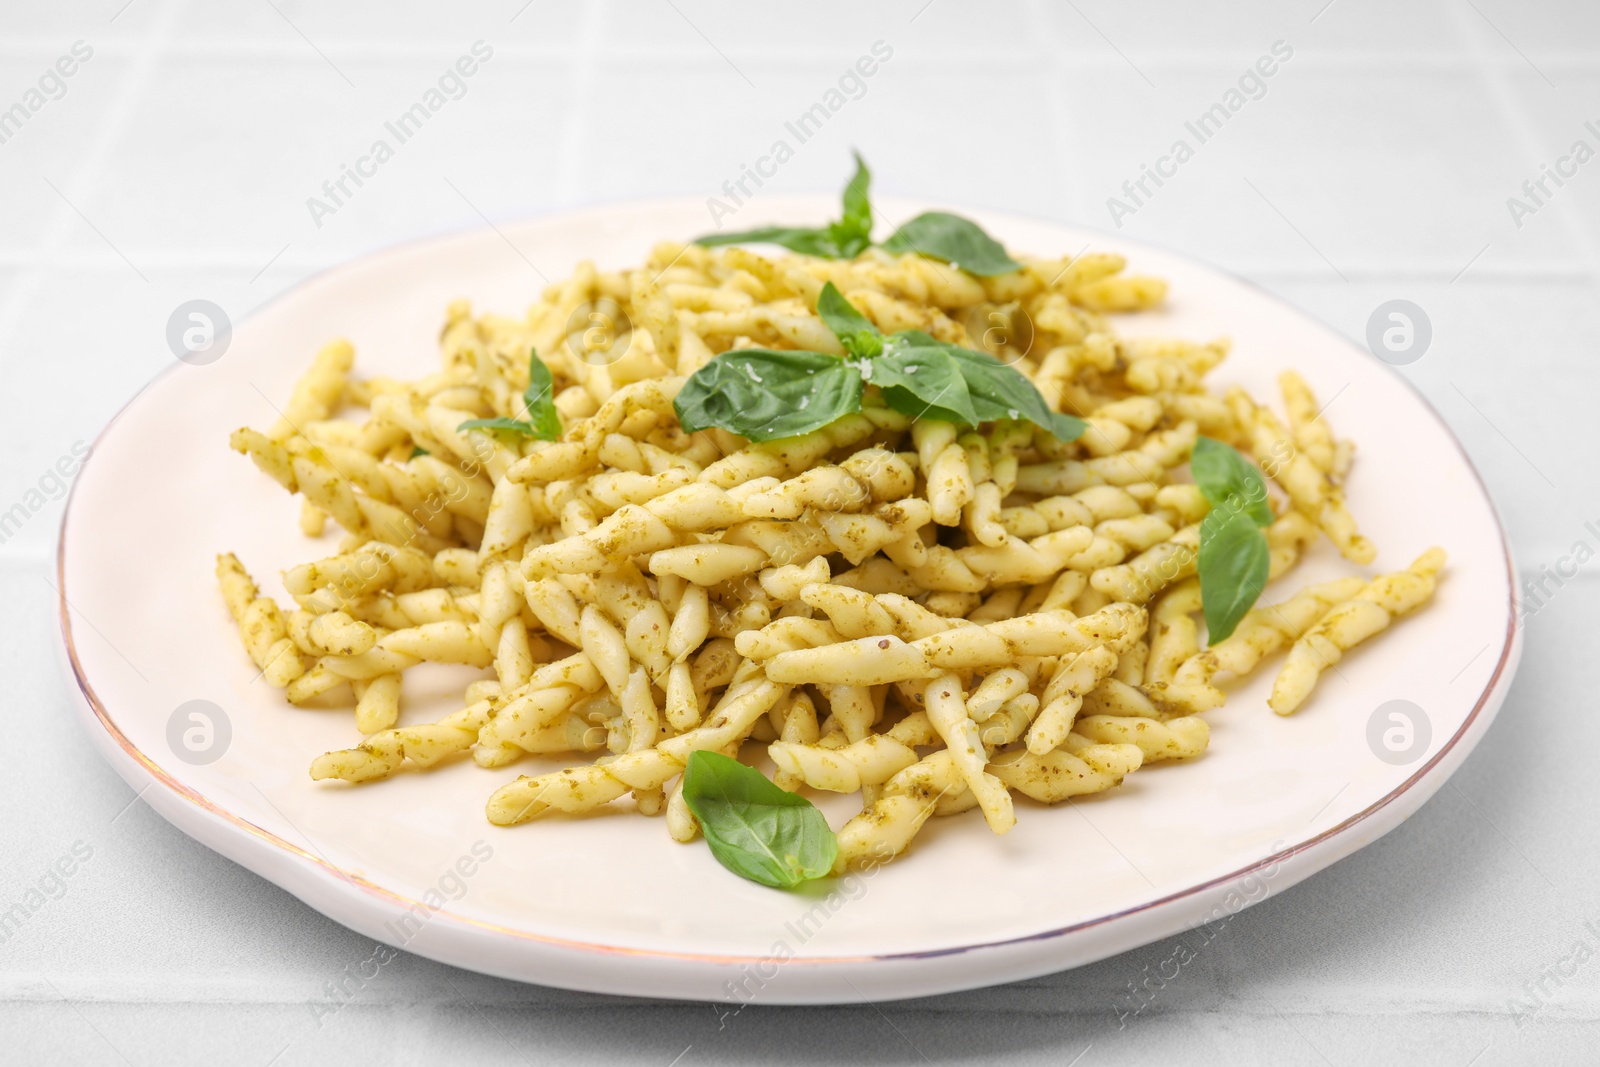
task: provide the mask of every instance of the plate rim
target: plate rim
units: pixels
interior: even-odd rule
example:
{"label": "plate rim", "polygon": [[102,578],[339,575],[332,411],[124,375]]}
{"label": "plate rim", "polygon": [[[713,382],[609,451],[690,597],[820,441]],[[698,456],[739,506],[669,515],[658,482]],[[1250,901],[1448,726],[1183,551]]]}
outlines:
{"label": "plate rim", "polygon": [[[784,965],[829,966],[875,963],[901,963],[1025,945],[1074,935],[1142,914],[1162,911],[1274,868],[1349,834],[1426,781],[1476,727],[1487,706],[1491,722],[1520,660],[1520,587],[1510,539],[1490,489],[1452,428],[1415,384],[1391,366],[1382,369],[1410,393],[1444,434],[1470,474],[1493,519],[1505,565],[1509,592],[1505,636],[1495,667],[1459,727],[1431,758],[1395,788],[1333,827],[1237,869],[1127,908],[1038,932],[933,949],[858,955],[792,956]],[[102,746],[108,738],[148,779],[144,787],[160,782],[174,798],[191,803],[201,816],[217,819],[243,834],[236,854],[205,841],[200,843],[260,874],[244,857],[248,853],[304,865],[300,869],[338,894],[346,885],[406,910],[428,906],[338,866],[231,811],[178,780],[127,738],[87,677],[78,655],[66,582],[69,525],[82,475],[106,436],[148,390],[184,365],[176,361],[157,372],[127,400],[96,434],[68,494],[58,529],[55,559],[59,649],[91,728]],[[333,275],[360,268],[378,258],[538,221],[603,215],[623,207],[635,211],[700,203],[695,197],[620,198],[524,215],[502,224],[464,225],[370,248],[308,275],[251,310],[234,324],[235,329]],[[768,963],[770,956],[690,952],[609,944],[543,933],[476,919],[440,908],[429,913],[466,928],[463,932],[501,935],[554,948],[661,961],[750,966]],[[1330,333],[1359,355],[1363,350],[1340,331],[1251,279],[1190,254],[1106,231],[1027,213],[980,208],[975,213],[1100,234],[1116,241],[1178,259],[1243,285],[1316,328]],[[780,198],[785,204],[823,198],[820,193]],[[106,760],[130,786],[137,788],[117,760]],[[1415,812],[1415,808],[1371,838],[1381,837]],[[158,807],[156,811],[188,836],[195,836]],[[290,893],[318,912],[329,913],[291,889]],[[926,203],[917,197],[893,196],[884,200]],[[1459,754],[1464,760],[1481,736]],[[408,944],[409,951],[433,955]]]}

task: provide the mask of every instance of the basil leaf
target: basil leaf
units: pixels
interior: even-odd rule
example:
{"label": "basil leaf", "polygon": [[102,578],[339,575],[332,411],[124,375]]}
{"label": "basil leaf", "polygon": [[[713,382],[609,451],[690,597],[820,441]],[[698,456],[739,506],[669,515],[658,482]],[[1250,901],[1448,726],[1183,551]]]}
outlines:
{"label": "basil leaf", "polygon": [[842,218],[822,228],[766,227],[745,231],[704,235],[695,239],[694,243],[704,246],[715,246],[742,243],[773,243],[796,252],[829,259],[854,258],[871,245],[872,211],[868,197],[871,175],[860,155],[855,153],[857,170],[842,194]]}
{"label": "basil leaf", "polygon": [[704,246],[715,246],[742,243],[767,243],[776,244],[795,252],[826,258],[839,258],[839,251],[834,239],[827,229],[785,227],[766,227],[747,231],[710,234],[695,238],[694,243]]}
{"label": "basil leaf", "polygon": [[1260,527],[1272,524],[1274,517],[1268,502],[1266,486],[1260,470],[1235,449],[1219,441],[1201,435],[1197,440],[1191,456],[1190,469],[1195,483],[1215,508],[1245,513]]}
{"label": "basil leaf", "polygon": [[533,425],[529,422],[503,417],[481,418],[465,420],[457,428],[458,432],[476,429],[482,429],[507,436],[522,436],[531,437],[536,436]]}
{"label": "basil leaf", "polygon": [[553,441],[558,439],[562,430],[559,414],[553,401],[553,379],[550,371],[534,351],[530,351],[529,384],[524,394],[524,401],[529,421],[532,427],[531,436],[542,440]]}
{"label": "basil leaf", "polygon": [[758,771],[718,752],[693,751],[684,770],[682,796],[697,820],[714,856],[723,866],[744,878],[772,887],[790,888],[806,880],[829,875],[837,855],[837,842],[820,811],[807,799],[777,787]]}
{"label": "basil leaf", "polygon": [[688,433],[714,426],[735,432],[756,442],[799,435],[819,428],[860,409],[863,384],[858,368],[837,357],[818,352],[741,349],[720,354],[696,371],[683,386],[674,403],[681,426]]}
{"label": "basil leaf", "polygon": [[878,386],[890,407],[904,415],[974,426],[981,420],[975,411],[961,363],[941,346],[927,347],[897,346],[884,355],[865,364],[863,372],[871,383]]}
{"label": "basil leaf", "polygon": [[[871,172],[858,152],[853,153],[857,169],[842,193],[842,217],[823,228],[781,227],[773,226],[744,231],[703,235],[694,240],[698,245],[715,246],[742,243],[773,243],[799,253],[832,259],[853,259],[872,245],[873,212],[870,201]],[[972,221],[953,214],[938,211],[924,213],[903,224],[881,247],[896,253],[912,253],[947,262],[975,276],[993,276],[1021,270],[1023,265],[1009,256],[1004,247]]]}
{"label": "basil leaf", "polygon": [[474,429],[484,429],[499,435],[532,437],[541,440],[553,441],[559,438],[561,431],[559,414],[553,403],[553,379],[548,368],[534,352],[530,353],[530,383],[524,394],[524,403],[529,419],[525,421],[503,417],[470,419],[462,422],[457,428],[458,432]]}
{"label": "basil leaf", "polygon": [[818,315],[836,336],[849,354],[857,358],[871,358],[881,354],[884,346],[883,335],[876,326],[856,309],[830,281],[824,285],[816,306]]}
{"label": "basil leaf", "polygon": [[431,454],[427,450],[419,446],[414,446],[409,458],[412,459],[417,458],[420,456],[426,456]]}
{"label": "basil leaf", "polygon": [[868,196],[871,178],[870,172],[859,153],[855,151],[856,172],[844,189],[842,196],[842,218],[827,228],[840,258],[854,258],[871,245],[872,210]]}
{"label": "basil leaf", "polygon": [[1208,514],[1201,524],[1197,563],[1202,595],[1202,607],[1208,630],[1208,644],[1213,645],[1231,635],[1239,622],[1256,601],[1269,577],[1269,549],[1264,532],[1246,512],[1217,508]]}
{"label": "basil leaf", "polygon": [[947,262],[970,274],[988,277],[1022,270],[1022,264],[1011,258],[1003,246],[970,220],[944,212],[928,212],[914,218],[903,225],[881,245],[885,250],[896,253],[912,253]]}
{"label": "basil leaf", "polygon": [[1053,411],[1036,388],[1022,373],[987,354],[955,345],[943,345],[944,350],[960,363],[978,420],[987,421],[1024,419],[1050,431],[1063,443],[1075,440],[1086,430],[1086,424],[1076,417]]}

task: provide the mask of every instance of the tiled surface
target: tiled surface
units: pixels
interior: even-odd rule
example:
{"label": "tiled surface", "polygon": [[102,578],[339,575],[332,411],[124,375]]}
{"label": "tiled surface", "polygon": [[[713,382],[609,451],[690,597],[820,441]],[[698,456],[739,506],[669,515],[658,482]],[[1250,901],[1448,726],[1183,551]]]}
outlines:
{"label": "tiled surface", "polygon": [[[1306,0],[1291,4],[844,2],[773,9],[707,0],[316,4],[301,0],[83,0],[0,9],[0,109],[11,105],[77,40],[96,50],[61,94],[0,149],[0,510],[19,499],[169,359],[160,330],[172,306],[205,295],[240,315],[323,265],[414,235],[607,198],[714,193],[878,40],[895,54],[768,187],[779,192],[835,189],[853,144],[869,155],[885,189],[1112,228],[1106,202],[1280,39],[1295,56],[1123,229],[1250,277],[1356,338],[1376,304],[1399,295],[1419,302],[1434,321],[1434,350],[1405,371],[1458,431],[1501,505],[1522,567],[1533,573],[1568,552],[1600,512],[1600,477],[1591,461],[1600,234],[1600,161],[1587,164],[1518,228],[1505,201],[1600,123],[1600,17],[1578,2]],[[1363,853],[1227,922],[1142,1013],[1124,1016],[1128,986],[1161,969],[1173,942],[1021,985],[879,1008],[752,1009],[725,1021],[711,1007],[624,1002],[500,982],[403,955],[331,1017],[310,1006],[373,947],[168,827],[86,749],[53,662],[49,560],[60,503],[50,499],[0,550],[0,716],[23,757],[6,764],[0,904],[16,899],[78,841],[93,857],[0,951],[0,1047],[27,1063],[693,1063],[800,1062],[1486,1064],[1591,1062],[1600,1043],[1600,962],[1564,963],[1600,909],[1594,707],[1600,588],[1592,565],[1529,621],[1524,667],[1501,718],[1466,767],[1416,817]],[[478,39],[495,57],[360,193],[318,228],[304,202]]]}

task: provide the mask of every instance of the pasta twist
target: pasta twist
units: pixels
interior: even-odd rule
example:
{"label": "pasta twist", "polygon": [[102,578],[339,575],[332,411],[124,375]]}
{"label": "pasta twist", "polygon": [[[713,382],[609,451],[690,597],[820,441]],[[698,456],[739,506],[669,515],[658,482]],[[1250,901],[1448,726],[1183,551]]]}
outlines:
{"label": "pasta twist", "polygon": [[1078,719],[1073,732],[1093,743],[1111,745],[1134,745],[1141,751],[1144,764],[1165,760],[1194,758],[1205,751],[1209,742],[1209,727],[1205,720],[1197,717],[1183,717],[1162,721],[1150,718],[1130,716],[1092,715]]}
{"label": "pasta twist", "polygon": [[757,722],[786,692],[788,688],[769,681],[754,681],[732,691],[715,714],[704,725],[648,748],[629,752],[603,764],[592,764],[534,777],[525,776],[496,790],[487,803],[488,820],[497,825],[511,825],[531,819],[553,808],[574,814],[588,811],[634,789],[659,789],[681,771],[691,752],[703,749],[719,750],[747,735]]}
{"label": "pasta twist", "polygon": [[1446,560],[1443,550],[1434,546],[1417,558],[1406,570],[1379,576],[1350,599],[1334,607],[1295,642],[1275,682],[1269,704],[1279,715],[1289,715],[1303,704],[1323,670],[1339,662],[1345,652],[1388,627],[1395,618],[1414,610],[1431,597],[1436,587],[1436,579]]}
{"label": "pasta twist", "polygon": [[261,596],[254,582],[234,555],[228,552],[217,557],[216,572],[225,602],[238,627],[249,655],[269,684],[284,689],[303,675],[305,668],[288,633],[288,628],[276,603],[269,598]]}

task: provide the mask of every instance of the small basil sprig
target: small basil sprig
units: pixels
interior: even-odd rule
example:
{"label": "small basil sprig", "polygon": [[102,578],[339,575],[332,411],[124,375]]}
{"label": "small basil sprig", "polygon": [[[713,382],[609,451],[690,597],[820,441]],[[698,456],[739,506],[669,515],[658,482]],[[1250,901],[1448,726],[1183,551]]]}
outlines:
{"label": "small basil sprig", "polygon": [[800,882],[829,875],[837,856],[837,841],[821,813],[808,799],[779,788],[757,770],[721,754],[709,751],[693,751],[684,770],[682,796],[697,820],[714,856],[723,866],[744,878],[772,887],[791,888]]}
{"label": "small basil sprig", "polygon": [[510,436],[524,436],[547,441],[557,440],[561,432],[560,418],[553,401],[553,378],[548,368],[534,351],[530,351],[529,384],[522,398],[529,418],[525,421],[502,417],[469,419],[458,425],[458,432],[473,429],[483,429]]}
{"label": "small basil sprig", "polygon": [[1269,576],[1269,550],[1263,528],[1273,521],[1264,480],[1258,468],[1234,449],[1224,443],[1202,436],[1197,439],[1190,461],[1191,476],[1213,508],[1201,522],[1197,564],[1210,645],[1227,638],[1258,598]]}
{"label": "small basil sprig", "polygon": [[856,152],[857,170],[842,194],[842,217],[824,228],[768,227],[739,232],[710,234],[695,239],[695,243],[705,246],[713,246],[740,243],[773,243],[800,253],[831,259],[847,259],[856,257],[871,244],[872,215],[868,193],[871,178],[870,170]]}
{"label": "small basil sprig", "polygon": [[922,214],[902,225],[882,246],[887,251],[899,254],[912,253],[947,262],[968,273],[980,276],[991,276],[1009,273],[1022,269],[1022,264],[1010,257],[1003,246],[970,220],[948,213],[935,211]]}
{"label": "small basil sprig", "polygon": [[860,360],[860,376],[878,386],[886,401],[894,410],[912,416],[972,425],[980,421],[974,411],[959,362],[944,350],[944,344],[920,332],[905,331],[888,338],[841,294],[832,282],[826,283],[818,297],[817,312],[850,356]]}
{"label": "small basil sprig", "polygon": [[1063,442],[1075,440],[1086,428],[1080,419],[1052,411],[1038,390],[1021,373],[985,353],[942,342],[921,331],[902,331],[886,336],[828,282],[819,296],[817,310],[851,358],[845,359],[819,352],[742,349],[719,354],[688,378],[674,402],[681,426],[688,433],[716,426],[760,442],[803,434],[861,410],[863,381],[877,385],[889,407],[905,415],[971,426],[997,420],[1026,420],[1050,431]]}
{"label": "small basil sprig", "polygon": [[[714,246],[741,243],[772,243],[803,254],[832,259],[852,259],[872,245],[871,234],[873,219],[869,196],[871,173],[858,153],[853,154],[858,168],[842,194],[842,218],[822,228],[766,227],[745,231],[704,235],[695,239],[695,244]],[[913,253],[950,264],[975,276],[993,276],[1021,270],[1023,265],[1009,256],[1003,246],[970,220],[947,212],[925,212],[902,225],[880,247],[895,254]]]}

